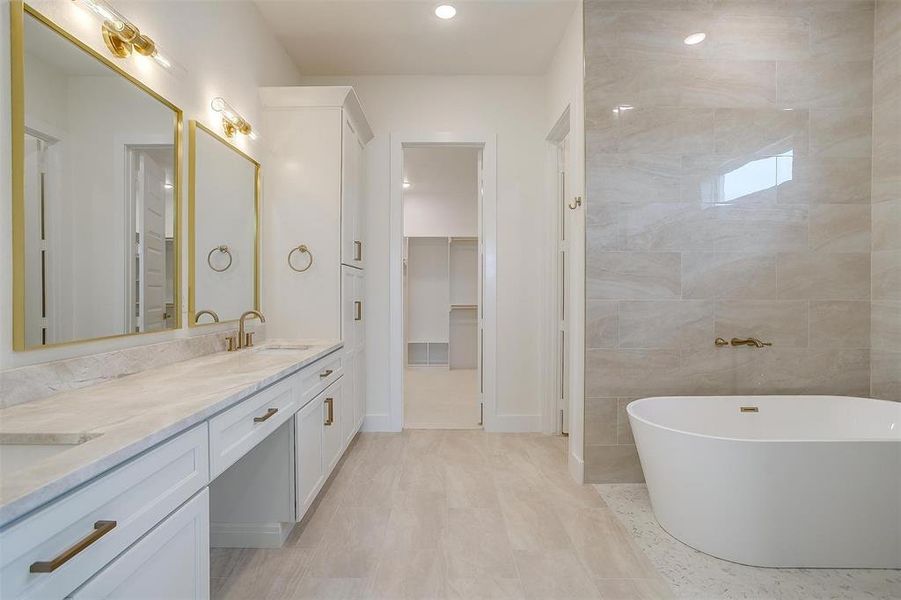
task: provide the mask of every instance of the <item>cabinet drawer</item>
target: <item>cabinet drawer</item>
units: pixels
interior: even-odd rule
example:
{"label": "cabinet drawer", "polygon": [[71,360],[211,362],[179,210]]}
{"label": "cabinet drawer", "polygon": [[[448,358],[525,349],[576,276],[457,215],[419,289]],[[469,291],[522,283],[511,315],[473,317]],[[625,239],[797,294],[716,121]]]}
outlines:
{"label": "cabinet drawer", "polygon": [[207,425],[202,424],[158,446],[105,474],[8,527],[0,533],[0,597],[6,600],[17,598],[61,598],[72,592],[124,550],[207,484],[209,480]]}
{"label": "cabinet drawer", "polygon": [[211,480],[217,476],[243,456],[294,414],[297,408],[296,387],[296,377],[289,377],[261,391],[209,420]]}
{"label": "cabinet drawer", "polygon": [[299,373],[298,394],[301,405],[305,404],[342,375],[343,371],[343,350],[338,350],[304,369]]}
{"label": "cabinet drawer", "polygon": [[137,600],[148,599],[187,600],[200,600],[209,598],[209,492],[204,489],[91,579],[71,596],[72,600],[107,599]]}

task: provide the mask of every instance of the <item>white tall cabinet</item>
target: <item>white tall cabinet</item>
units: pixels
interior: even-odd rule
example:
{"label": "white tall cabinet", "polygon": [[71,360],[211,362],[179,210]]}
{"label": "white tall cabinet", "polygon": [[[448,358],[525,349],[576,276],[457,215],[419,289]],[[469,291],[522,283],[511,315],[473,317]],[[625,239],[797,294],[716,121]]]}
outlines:
{"label": "white tall cabinet", "polygon": [[[263,229],[263,305],[272,337],[342,339],[345,345],[343,400],[340,404],[341,436],[346,443],[361,426],[365,412],[365,347],[363,329],[365,314],[365,264],[367,248],[365,239],[364,146],[374,137],[354,90],[347,86],[261,87],[264,126],[271,150],[264,182]],[[310,253],[294,252],[289,262],[289,253],[303,244]],[[311,262],[309,269],[299,272]]]}

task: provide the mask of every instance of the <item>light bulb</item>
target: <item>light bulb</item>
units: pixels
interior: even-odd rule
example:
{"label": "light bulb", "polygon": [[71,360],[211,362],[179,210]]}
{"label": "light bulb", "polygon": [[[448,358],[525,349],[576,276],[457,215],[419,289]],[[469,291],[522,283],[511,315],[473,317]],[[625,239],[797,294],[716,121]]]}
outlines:
{"label": "light bulb", "polygon": [[688,36],[684,39],[684,44],[689,45],[696,45],[702,42],[706,39],[706,33],[698,32],[699,33],[694,33]]}
{"label": "light bulb", "polygon": [[454,6],[448,5],[439,5],[435,10],[435,14],[440,18],[445,20],[452,19],[456,14],[456,10]]}

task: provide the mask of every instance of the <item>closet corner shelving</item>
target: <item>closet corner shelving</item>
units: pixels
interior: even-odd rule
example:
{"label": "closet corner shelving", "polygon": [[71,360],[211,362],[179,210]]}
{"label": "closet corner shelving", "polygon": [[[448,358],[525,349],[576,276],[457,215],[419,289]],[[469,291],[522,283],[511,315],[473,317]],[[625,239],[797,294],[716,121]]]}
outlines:
{"label": "closet corner shelving", "polygon": [[478,321],[478,237],[409,237],[405,239],[407,312],[407,365],[439,367],[454,369],[473,369],[477,367]]}

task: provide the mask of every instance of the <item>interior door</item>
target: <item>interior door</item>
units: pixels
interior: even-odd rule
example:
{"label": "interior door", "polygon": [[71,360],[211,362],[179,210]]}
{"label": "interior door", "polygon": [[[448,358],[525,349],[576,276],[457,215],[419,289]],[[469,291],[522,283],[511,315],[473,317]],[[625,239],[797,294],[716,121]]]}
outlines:
{"label": "interior door", "polygon": [[558,339],[559,358],[557,368],[557,413],[560,419],[558,426],[561,433],[568,434],[569,416],[568,412],[569,386],[568,319],[567,295],[570,290],[567,235],[570,228],[569,220],[571,211],[568,204],[568,188],[566,174],[566,163],[568,152],[569,137],[565,137],[558,147],[558,215],[557,252],[558,270],[557,285]]}
{"label": "interior door", "polygon": [[26,134],[25,139],[25,176],[24,180],[25,206],[25,302],[25,338],[27,347],[41,346],[46,343],[46,291],[45,287],[46,275],[46,248],[44,220],[44,162],[45,142],[36,137]]}
{"label": "interior door", "polygon": [[138,200],[140,208],[138,217],[141,224],[139,231],[140,287],[139,292],[141,331],[152,331],[164,329],[166,318],[166,248],[165,229],[166,219],[165,170],[148,155],[141,152],[138,158]]}

